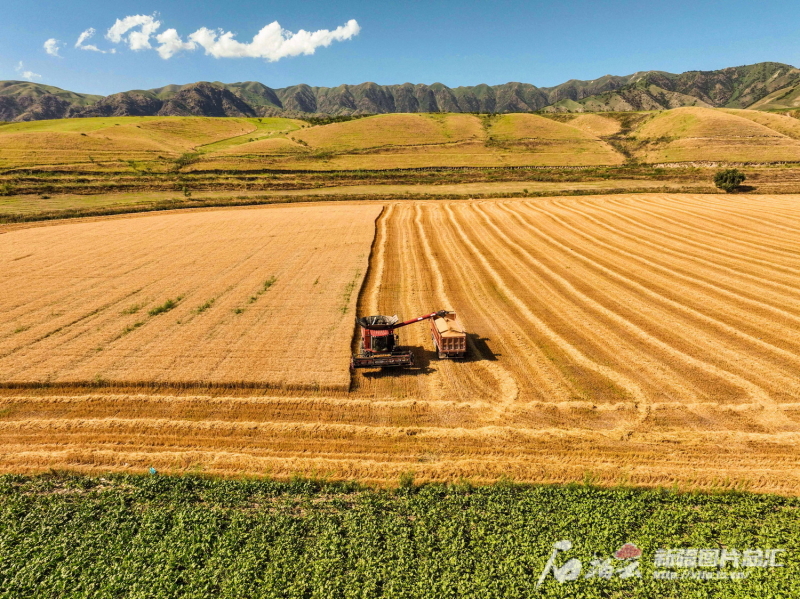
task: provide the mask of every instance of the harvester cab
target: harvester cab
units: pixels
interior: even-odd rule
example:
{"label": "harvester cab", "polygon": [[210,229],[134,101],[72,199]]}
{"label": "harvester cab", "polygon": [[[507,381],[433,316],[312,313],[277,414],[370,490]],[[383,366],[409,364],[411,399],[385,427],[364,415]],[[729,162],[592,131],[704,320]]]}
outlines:
{"label": "harvester cab", "polygon": [[409,348],[401,347],[398,343],[398,336],[394,333],[396,329],[418,322],[447,315],[447,311],[442,310],[399,323],[398,316],[386,316],[380,315],[363,317],[356,320],[361,332],[360,349],[359,353],[353,356],[351,362],[352,368],[398,367],[413,366],[414,362],[413,354]]}

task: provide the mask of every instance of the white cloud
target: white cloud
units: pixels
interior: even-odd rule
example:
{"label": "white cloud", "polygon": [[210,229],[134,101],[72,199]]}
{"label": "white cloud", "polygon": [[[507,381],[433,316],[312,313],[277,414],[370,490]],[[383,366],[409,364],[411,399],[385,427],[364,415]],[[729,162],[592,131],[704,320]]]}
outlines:
{"label": "white cloud", "polygon": [[314,54],[316,48],[329,46],[332,42],[348,40],[360,32],[360,27],[354,19],[332,31],[322,30],[311,32],[303,30],[293,33],[282,28],[277,21],[263,27],[250,43],[242,43],[234,39],[235,33],[220,30],[214,31],[204,27],[189,35],[189,39],[204,48],[206,53],[217,58],[228,57],[253,57],[264,58],[272,62],[291,56]]}
{"label": "white cloud", "polygon": [[22,61],[20,61],[17,66],[15,70],[19,73],[21,77],[29,81],[33,81],[35,79],[41,79],[41,75],[40,75],[29,70],[24,70],[24,65]]}
{"label": "white cloud", "polygon": [[46,52],[51,56],[60,57],[59,52],[59,46],[60,42],[54,38],[50,38],[44,42],[43,46]]}
{"label": "white cloud", "polygon": [[[131,50],[137,51],[152,49],[151,37],[158,43],[156,50],[164,61],[182,51],[193,51],[199,46],[203,48],[206,54],[219,58],[246,57],[263,58],[273,62],[285,57],[314,54],[316,48],[329,46],[333,42],[351,39],[361,31],[357,21],[352,20],[332,31],[323,29],[313,32],[301,30],[295,33],[283,29],[277,21],[262,28],[249,44],[236,41],[234,32],[226,32],[221,29],[214,30],[203,27],[191,34],[185,43],[174,27],[156,35],[161,24],[154,15],[132,15],[116,20],[104,36],[115,44],[126,43]],[[97,32],[93,27],[82,32],[75,44],[76,48],[103,53],[116,53],[115,49],[105,51],[92,44],[84,43]],[[48,40],[45,44],[46,49],[48,44],[57,40]]]}
{"label": "white cloud", "polygon": [[160,44],[157,49],[160,56],[166,60],[172,57],[173,55],[182,50],[195,50],[196,44],[192,41],[184,43],[174,28],[167,30],[155,37]]}
{"label": "white cloud", "polygon": [[[123,19],[117,19],[115,23],[108,31],[105,37],[114,43],[127,42],[131,50],[137,51],[147,49],[151,49],[150,38],[160,27],[161,23],[152,16],[146,15],[135,15],[128,16]],[[131,33],[124,39],[124,35],[130,31]],[[140,28],[139,31],[130,30]]]}
{"label": "white cloud", "polygon": [[85,41],[89,39],[95,34],[96,30],[94,28],[90,28],[81,33],[74,47],[79,49],[97,52],[102,53],[107,53],[104,51],[99,49],[96,45],[90,44],[84,44]]}

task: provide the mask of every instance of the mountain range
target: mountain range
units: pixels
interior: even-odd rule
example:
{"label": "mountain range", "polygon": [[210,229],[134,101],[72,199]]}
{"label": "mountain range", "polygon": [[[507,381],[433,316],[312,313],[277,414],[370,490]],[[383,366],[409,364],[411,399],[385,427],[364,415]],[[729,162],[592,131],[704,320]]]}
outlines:
{"label": "mountain range", "polygon": [[688,106],[770,109],[800,107],[800,69],[783,63],[766,62],[711,71],[692,71],[676,74],[659,71],[644,71],[625,76],[607,75],[591,81],[571,80],[553,87],[537,87],[531,84],[514,82],[491,86],[485,84],[450,88],[440,83],[426,84],[379,85],[371,83],[333,87],[313,87],[304,84],[275,89],[258,82],[221,83],[203,82],[144,90],[133,90],[106,96],[75,93],[50,86],[22,81],[0,81],[0,121],[23,121],[63,118],[117,116],[235,116],[240,117],[379,114],[401,112],[462,112],[485,113],[530,112],[588,112],[657,110]]}

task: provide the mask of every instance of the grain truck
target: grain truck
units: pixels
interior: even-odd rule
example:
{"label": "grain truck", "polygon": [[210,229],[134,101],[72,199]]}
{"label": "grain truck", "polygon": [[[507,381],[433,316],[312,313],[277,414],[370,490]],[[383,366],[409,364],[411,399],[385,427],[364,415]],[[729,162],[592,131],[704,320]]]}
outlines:
{"label": "grain truck", "polygon": [[447,358],[462,358],[466,355],[467,347],[466,331],[457,316],[455,312],[451,311],[437,313],[437,317],[430,319],[431,336],[440,359]]}

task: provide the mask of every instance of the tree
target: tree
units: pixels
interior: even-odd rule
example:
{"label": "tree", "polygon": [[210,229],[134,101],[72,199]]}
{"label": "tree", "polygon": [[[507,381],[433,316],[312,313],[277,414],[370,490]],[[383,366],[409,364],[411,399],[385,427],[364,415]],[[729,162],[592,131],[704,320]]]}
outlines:
{"label": "tree", "polygon": [[717,172],[714,178],[714,182],[717,188],[724,190],[726,193],[730,193],[734,191],[743,183],[746,178],[745,174],[736,169],[726,169]]}

